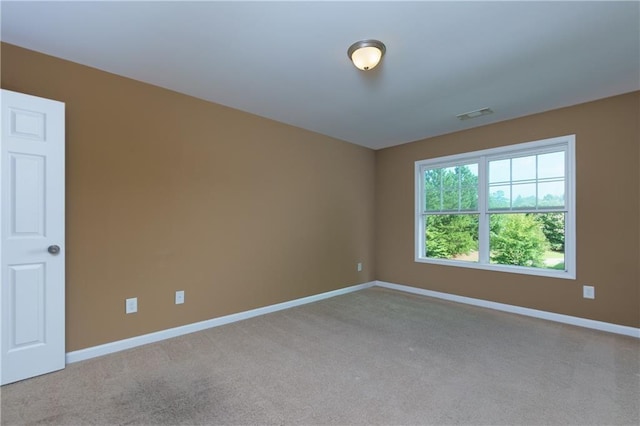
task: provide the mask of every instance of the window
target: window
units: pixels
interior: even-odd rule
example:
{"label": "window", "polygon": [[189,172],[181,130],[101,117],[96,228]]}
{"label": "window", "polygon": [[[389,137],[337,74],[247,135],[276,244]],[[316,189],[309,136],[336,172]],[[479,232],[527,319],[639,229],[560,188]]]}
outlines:
{"label": "window", "polygon": [[575,187],[574,168],[575,135],[562,137],[416,162],[416,261],[430,263],[575,279]]}

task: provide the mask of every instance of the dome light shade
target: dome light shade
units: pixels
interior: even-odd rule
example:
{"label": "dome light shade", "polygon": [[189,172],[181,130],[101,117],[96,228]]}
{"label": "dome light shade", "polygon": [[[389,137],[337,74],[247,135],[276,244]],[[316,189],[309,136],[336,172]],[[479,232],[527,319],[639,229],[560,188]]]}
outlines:
{"label": "dome light shade", "polygon": [[370,70],[377,66],[385,52],[386,48],[384,44],[377,40],[362,40],[364,41],[359,41],[350,46],[347,53],[349,57],[357,68],[364,71]]}

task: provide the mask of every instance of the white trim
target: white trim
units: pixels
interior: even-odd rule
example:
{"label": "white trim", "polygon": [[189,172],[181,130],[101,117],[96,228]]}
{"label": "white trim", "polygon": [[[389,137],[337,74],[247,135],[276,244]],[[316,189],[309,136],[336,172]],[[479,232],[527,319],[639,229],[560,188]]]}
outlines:
{"label": "white trim", "polygon": [[[566,163],[565,178],[569,180],[569,184],[565,196],[565,200],[569,210],[565,217],[565,267],[572,277],[576,277],[577,242],[576,233],[576,201],[577,197],[576,188],[576,162],[575,139],[575,135],[571,135],[568,140],[566,156]],[[570,243],[567,245],[567,240]]]}
{"label": "white trim", "polygon": [[[415,234],[414,239],[415,245],[414,262],[419,263],[434,264],[549,277],[576,280],[576,250],[575,213],[576,209],[575,142],[575,134],[552,138],[445,156],[414,161]],[[487,172],[490,161],[505,158],[515,158],[525,155],[540,154],[560,150],[565,151],[565,209],[520,209],[488,210],[488,191]],[[503,213],[546,213],[549,212],[565,212],[565,270],[523,267],[511,265],[494,264],[489,262],[489,215]],[[425,249],[425,218],[426,214],[479,214],[479,262],[474,262],[426,257]],[[424,170],[465,164],[470,162],[478,164],[478,209],[473,211],[442,211],[426,212],[424,196]]]}
{"label": "white trim", "polygon": [[446,156],[430,158],[415,161],[416,165],[420,165],[427,164],[431,167],[446,166],[457,163],[461,164],[473,157],[492,156],[490,157],[504,155],[506,159],[511,154],[529,150],[537,151],[538,150],[543,150],[547,147],[555,145],[564,145],[568,139],[573,138],[575,141],[575,134],[571,134],[563,136],[544,139],[540,140],[501,146],[474,151],[460,153]]}
{"label": "white trim", "polygon": [[231,323],[278,311],[314,302],[364,289],[374,286],[376,281],[360,284],[298,299],[225,316],[173,328],[87,348],[66,353],[66,364],[85,360],[96,357],[179,336]]}
{"label": "white trim", "polygon": [[636,328],[538,310],[472,298],[380,281],[369,282],[273,305],[216,318],[113,342],[66,353],[66,363],[69,364],[116,352],[223,325],[290,308],[357,291],[375,286],[477,306],[568,324],[640,338],[640,329]]}
{"label": "white trim", "polygon": [[547,320],[603,331],[624,335],[637,338],[640,338],[640,328],[637,328],[588,319],[538,310],[495,302],[424,289],[381,281],[376,281],[375,285],[381,287],[446,300],[471,305]]}
{"label": "white trim", "polygon": [[[529,267],[508,265],[497,264],[466,261],[448,259],[432,258],[418,258],[414,261],[417,263],[431,264],[467,268],[486,270],[501,272],[521,274],[541,276],[553,278],[574,280],[576,279],[575,275],[567,272],[550,269]],[[568,257],[567,253],[565,253],[565,259],[569,258]]]}

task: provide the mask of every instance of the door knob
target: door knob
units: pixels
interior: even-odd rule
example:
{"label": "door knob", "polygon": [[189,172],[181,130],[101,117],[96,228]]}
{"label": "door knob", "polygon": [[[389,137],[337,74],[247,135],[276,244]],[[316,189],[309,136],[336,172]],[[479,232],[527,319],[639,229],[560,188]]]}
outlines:
{"label": "door knob", "polygon": [[60,251],[60,247],[57,245],[52,245],[48,247],[48,252],[53,255],[55,255],[59,254]]}

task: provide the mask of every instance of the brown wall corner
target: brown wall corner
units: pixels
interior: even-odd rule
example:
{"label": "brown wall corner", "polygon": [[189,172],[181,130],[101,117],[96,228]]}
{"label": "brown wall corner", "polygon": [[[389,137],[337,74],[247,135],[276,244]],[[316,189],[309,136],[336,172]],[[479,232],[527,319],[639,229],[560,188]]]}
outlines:
{"label": "brown wall corner", "polygon": [[[640,219],[639,131],[640,91],[415,142],[382,150],[376,152],[376,276],[378,280],[564,314],[635,327],[640,326],[640,272],[639,267]],[[567,280],[419,263],[414,262],[414,162],[419,160],[560,136],[576,134],[576,164],[577,280]],[[582,299],[582,285],[595,285],[596,300]]]}
{"label": "brown wall corner", "polygon": [[[66,102],[66,140],[67,352],[117,340],[308,296],[373,280],[373,215],[375,154],[372,150],[122,77],[7,44],[2,44],[2,88]],[[124,315],[124,299],[138,296],[139,310],[135,315]],[[175,290],[186,291],[186,304],[173,304]],[[356,272],[356,262],[364,262],[364,272]]]}

